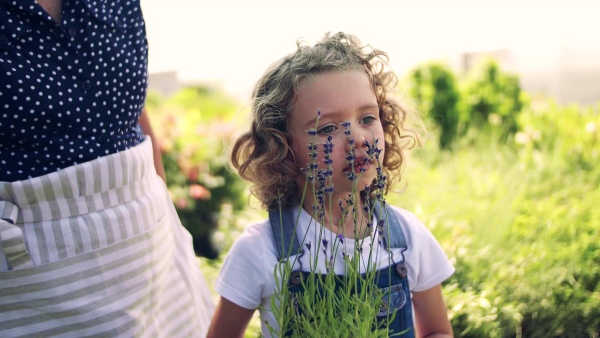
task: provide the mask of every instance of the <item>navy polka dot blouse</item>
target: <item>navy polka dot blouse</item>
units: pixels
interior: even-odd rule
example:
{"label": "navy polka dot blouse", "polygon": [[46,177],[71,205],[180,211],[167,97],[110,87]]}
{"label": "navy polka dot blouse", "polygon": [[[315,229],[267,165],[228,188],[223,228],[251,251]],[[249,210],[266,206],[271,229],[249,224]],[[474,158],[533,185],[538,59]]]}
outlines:
{"label": "navy polka dot blouse", "polygon": [[129,148],[142,142],[143,134],[137,122],[145,101],[147,86],[147,45],[144,22],[139,0],[63,0],[62,22],[58,25],[42,7],[33,0],[0,0],[0,181],[12,182],[39,176]]}

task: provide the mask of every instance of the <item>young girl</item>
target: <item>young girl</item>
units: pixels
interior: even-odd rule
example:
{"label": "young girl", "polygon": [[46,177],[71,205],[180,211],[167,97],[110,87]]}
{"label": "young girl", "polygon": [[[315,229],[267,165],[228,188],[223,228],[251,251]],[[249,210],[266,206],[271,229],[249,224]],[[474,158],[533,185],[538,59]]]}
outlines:
{"label": "young girl", "polygon": [[[346,248],[361,247],[358,253],[375,260],[376,267],[390,274],[384,280],[397,280],[401,293],[412,296],[412,303],[398,305],[393,327],[409,329],[403,337],[452,337],[452,330],[448,320],[440,284],[454,272],[454,268],[432,234],[413,214],[400,208],[387,206],[390,231],[376,231],[372,224],[383,224],[382,209],[370,219],[363,208],[378,174],[386,174],[388,187],[401,176],[399,172],[404,159],[403,149],[420,141],[419,135],[408,123],[421,124],[418,115],[401,105],[394,96],[397,77],[388,69],[387,54],[379,50],[362,46],[355,36],[342,33],[327,35],[313,47],[300,42],[295,52],[273,64],[256,84],[253,95],[253,119],[250,131],[241,136],[233,147],[232,163],[242,177],[253,183],[252,192],[270,212],[270,220],[249,225],[232,247],[225,261],[215,288],[221,296],[209,330],[209,337],[241,337],[256,308],[260,311],[263,336],[270,336],[269,326],[277,326],[271,307],[271,297],[276,290],[275,267],[282,258],[294,258],[294,269],[308,271],[315,268],[309,258],[327,251],[326,255],[346,255],[353,250],[331,250],[336,245]],[[329,158],[331,183],[321,222],[316,222],[312,207],[318,203],[309,183],[304,199],[301,198],[307,177],[305,169],[314,157],[307,144],[321,144],[329,143],[335,145],[328,154],[318,153],[319,168],[327,168]],[[320,260],[316,269],[320,274],[332,269],[338,274],[344,274],[344,259]],[[354,193],[358,196],[354,214],[343,215],[341,207],[330,208],[329,202],[345,206],[348,195]],[[382,173],[377,170],[377,163],[369,153],[369,144],[378,144]],[[279,207],[289,210],[280,214]],[[299,221],[295,228],[290,220]],[[381,243],[371,247],[367,243]],[[286,255],[287,247],[292,256]],[[332,238],[331,243],[323,238]]]}

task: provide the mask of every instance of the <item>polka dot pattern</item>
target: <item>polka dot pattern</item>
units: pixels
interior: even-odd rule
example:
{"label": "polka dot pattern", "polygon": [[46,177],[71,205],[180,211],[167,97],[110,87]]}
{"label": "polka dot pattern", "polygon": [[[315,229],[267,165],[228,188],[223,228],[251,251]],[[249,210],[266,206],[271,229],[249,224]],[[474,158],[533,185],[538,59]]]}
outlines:
{"label": "polka dot pattern", "polygon": [[79,163],[88,161],[135,146],[142,141],[142,132],[137,122],[145,101],[147,86],[147,62],[148,48],[144,23],[139,0],[63,0],[62,22],[58,24],[33,0],[0,1],[0,181],[10,182],[40,176]]}

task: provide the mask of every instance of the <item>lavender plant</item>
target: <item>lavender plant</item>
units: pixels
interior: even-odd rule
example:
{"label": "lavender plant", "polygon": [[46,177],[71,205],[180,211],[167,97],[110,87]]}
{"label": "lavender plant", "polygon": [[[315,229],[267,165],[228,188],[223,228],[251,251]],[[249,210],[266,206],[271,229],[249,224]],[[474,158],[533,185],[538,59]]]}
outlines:
{"label": "lavender plant", "polygon": [[[344,122],[342,126],[351,146],[346,156],[346,161],[351,169],[347,173],[347,179],[352,182],[352,192],[336,203],[332,200],[333,186],[333,161],[331,157],[334,147],[333,139],[330,135],[321,146],[325,168],[319,169],[318,155],[319,145],[314,141],[309,141],[308,148],[311,160],[303,170],[306,176],[304,187],[301,192],[300,205],[303,205],[309,186],[316,202],[312,207],[312,217],[323,226],[319,228],[312,222],[308,229],[320,229],[316,243],[306,242],[307,232],[300,240],[303,253],[284,260],[276,265],[274,273],[276,289],[270,301],[271,309],[278,323],[266,323],[272,336],[309,337],[380,337],[399,336],[405,332],[388,332],[387,326],[394,320],[395,311],[381,321],[376,320],[386,295],[376,287],[377,267],[373,260],[375,249],[385,249],[381,240],[386,222],[385,213],[377,216],[379,222],[375,227],[372,222],[375,203],[386,204],[383,197],[386,181],[379,157],[381,151],[377,145],[379,140],[366,141],[367,153],[364,164],[377,162],[377,173],[374,183],[359,190],[358,183],[366,169],[364,165],[356,173],[356,160],[350,122]],[[294,272],[294,267],[307,250],[310,254],[310,270],[304,273]],[[354,234],[353,245],[349,251],[344,243],[347,239],[339,229],[344,229],[351,218]],[[331,222],[332,217],[326,218],[327,214],[332,215],[334,205],[340,208],[342,216],[335,228]],[[294,273],[304,291],[291,293],[289,281]],[[344,273],[340,275],[336,274],[334,268],[338,259],[343,259]],[[320,111],[314,128],[306,131],[316,140]],[[328,229],[338,229],[337,233],[323,231],[328,218]],[[363,211],[359,220],[356,206],[362,204]],[[375,236],[368,235],[378,231],[379,243],[374,243]],[[366,240],[370,249],[367,255],[363,250]],[[324,263],[325,271],[319,271],[319,262]],[[295,235],[299,219],[299,214],[294,224]],[[362,224],[366,224],[366,229],[361,229]]]}

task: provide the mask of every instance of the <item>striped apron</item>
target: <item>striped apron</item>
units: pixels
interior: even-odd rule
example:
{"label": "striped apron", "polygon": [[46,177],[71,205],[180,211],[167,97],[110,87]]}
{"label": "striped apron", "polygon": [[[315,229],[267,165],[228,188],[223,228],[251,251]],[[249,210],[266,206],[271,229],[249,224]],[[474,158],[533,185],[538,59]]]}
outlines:
{"label": "striped apron", "polygon": [[181,225],[163,182],[156,174],[153,162],[151,140],[147,137],[141,144],[128,150],[28,180],[13,182],[0,182],[0,337],[80,337],[84,336],[121,337],[205,337],[214,308],[212,296],[192,248],[192,237]]}

